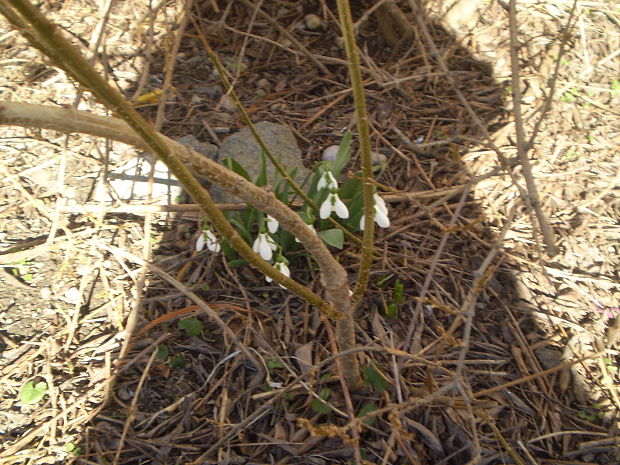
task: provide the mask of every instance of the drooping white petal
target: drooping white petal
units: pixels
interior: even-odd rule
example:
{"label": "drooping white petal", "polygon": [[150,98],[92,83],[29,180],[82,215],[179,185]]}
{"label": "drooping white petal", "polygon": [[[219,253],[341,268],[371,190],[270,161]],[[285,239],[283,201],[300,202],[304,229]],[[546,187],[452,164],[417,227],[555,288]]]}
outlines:
{"label": "drooping white petal", "polygon": [[317,184],[317,190],[321,190],[325,188],[332,190],[338,188],[338,184],[330,170],[326,170],[320,178]]}
{"label": "drooping white petal", "polygon": [[270,243],[267,233],[260,233],[255,241],[253,245],[253,250],[260,255],[263,259],[267,261],[271,260],[273,255],[273,251],[276,247],[272,240]]}
{"label": "drooping white petal", "polygon": [[277,250],[277,245],[275,241],[274,241],[272,237],[266,234],[266,239],[267,243],[271,249],[272,250],[274,251]]}
{"label": "drooping white petal", "polygon": [[203,231],[198,237],[196,241],[196,246],[195,244],[196,251],[202,251],[204,247],[205,243],[205,235]]}
{"label": "drooping white petal", "polygon": [[218,238],[215,235],[211,230],[208,230],[202,235],[205,236],[206,242],[207,247],[211,252],[218,253],[220,252],[221,248]]}
{"label": "drooping white petal", "polygon": [[252,247],[254,252],[256,253],[260,253],[260,247],[261,239],[262,235],[260,233],[259,235],[255,240]]}
{"label": "drooping white petal", "polygon": [[286,263],[282,262],[278,262],[276,265],[276,269],[282,273],[284,275],[288,277],[290,277],[290,270]]}
{"label": "drooping white petal", "polygon": [[373,196],[375,203],[375,208],[379,211],[383,212],[386,216],[388,212],[386,202],[377,194],[374,194]]}
{"label": "drooping white petal", "polygon": [[[290,277],[290,271],[286,263],[282,261],[277,261],[274,265],[275,268],[281,273],[288,277]],[[271,282],[274,280],[268,276],[265,277],[265,278],[267,282]],[[284,288],[285,287],[280,284],[279,285]]]}
{"label": "drooping white petal", "polygon": [[343,219],[347,219],[349,217],[349,213],[348,209],[342,200],[339,198],[337,194],[332,194],[334,199],[333,205],[333,209],[339,217]]}
{"label": "drooping white petal", "polygon": [[364,231],[365,219],[365,215],[362,215],[360,222],[360,227],[359,227],[361,231]]}
{"label": "drooping white petal", "polygon": [[375,221],[377,225],[383,228],[386,228],[390,226],[390,221],[387,212],[382,211],[381,209],[376,206],[375,207]]}
{"label": "drooping white petal", "polygon": [[332,211],[332,198],[333,194],[329,194],[325,200],[320,206],[319,215],[321,219],[325,219],[330,216],[330,215]]}
{"label": "drooping white petal", "polygon": [[277,231],[279,227],[279,223],[276,219],[269,215],[267,215],[267,229],[268,229],[270,233],[275,234]]}

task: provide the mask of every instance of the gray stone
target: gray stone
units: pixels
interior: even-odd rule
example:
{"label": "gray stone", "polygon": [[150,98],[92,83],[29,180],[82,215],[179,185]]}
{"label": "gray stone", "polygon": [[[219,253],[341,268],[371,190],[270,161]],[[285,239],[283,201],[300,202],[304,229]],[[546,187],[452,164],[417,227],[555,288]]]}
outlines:
{"label": "gray stone", "polygon": [[[269,122],[261,122],[256,125],[257,130],[272,153],[289,173],[297,166],[295,180],[298,184],[302,184],[309,172],[303,165],[301,152],[297,145],[294,134],[287,126]],[[260,171],[260,147],[249,128],[245,128],[223,140],[218,155],[218,160],[221,164],[225,158],[229,157],[237,161],[248,173],[252,181],[256,180]],[[212,186],[210,192],[216,202],[223,203],[239,203],[239,199],[221,191],[216,186]],[[272,163],[267,158],[267,184],[272,185],[276,170]]]}
{"label": "gray stone", "polygon": [[215,159],[218,148],[214,145],[206,142],[202,142],[197,139],[193,134],[188,134],[188,135],[176,138],[175,139],[177,142],[190,147],[197,152],[202,154],[211,159]]}

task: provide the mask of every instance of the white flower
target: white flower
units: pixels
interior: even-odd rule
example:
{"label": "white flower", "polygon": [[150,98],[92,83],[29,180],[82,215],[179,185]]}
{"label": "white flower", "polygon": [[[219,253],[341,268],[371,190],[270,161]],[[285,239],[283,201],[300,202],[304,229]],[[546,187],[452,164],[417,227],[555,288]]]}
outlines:
{"label": "white flower", "polygon": [[206,245],[208,250],[216,253],[220,252],[221,248],[218,238],[213,233],[211,230],[207,229],[202,231],[202,232],[197,239],[196,244],[196,251],[202,251],[206,243]]}
{"label": "white flower", "polygon": [[[290,271],[287,265],[284,261],[275,261],[277,262],[273,265],[279,272],[288,277],[290,277]],[[271,282],[274,280],[268,276],[265,277],[265,278],[267,282]],[[279,285],[284,288],[285,287],[280,284]]]}
{"label": "white flower", "polygon": [[275,234],[277,231],[279,227],[279,223],[276,219],[269,215],[267,215],[267,229],[268,229],[270,233]]}
{"label": "white flower", "polygon": [[[314,232],[315,234],[316,232],[316,231],[313,225],[311,224],[307,224],[308,228]],[[295,242],[300,243],[300,241],[296,236],[295,238]]]}
{"label": "white flower", "polygon": [[[390,222],[388,214],[387,206],[385,202],[378,194],[374,194],[373,198],[375,203],[374,207],[375,211],[375,221],[379,227],[386,228],[390,226]],[[362,215],[360,223],[360,228],[363,232],[364,229],[365,215]]]}
{"label": "white flower", "polygon": [[254,252],[258,253],[263,259],[267,261],[271,260],[273,253],[277,248],[276,244],[270,236],[266,233],[260,233],[257,238],[254,242],[253,247]]}
{"label": "white flower", "polygon": [[325,219],[330,216],[332,211],[335,211],[338,216],[343,219],[347,219],[350,215],[346,206],[339,197],[337,193],[330,193],[320,207],[319,215],[321,219]]}
{"label": "white flower", "polygon": [[317,190],[319,191],[325,188],[327,188],[330,190],[338,189],[338,184],[331,171],[327,170],[323,173],[317,184]]}

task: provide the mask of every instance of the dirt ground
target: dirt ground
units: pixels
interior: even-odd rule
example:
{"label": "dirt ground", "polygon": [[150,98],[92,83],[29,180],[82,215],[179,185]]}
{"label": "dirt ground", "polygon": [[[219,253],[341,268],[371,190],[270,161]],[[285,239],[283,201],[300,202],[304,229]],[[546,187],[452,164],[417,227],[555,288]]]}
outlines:
{"label": "dirt ground", "polygon": [[[452,2],[394,2],[404,13],[405,25],[393,24],[373,3],[352,1],[374,149],[388,158],[379,189],[390,206],[391,227],[378,233],[370,287],[355,316],[365,385],[346,394],[333,366],[329,327],[316,310],[246,266],[232,266],[219,254],[194,249],[201,214],[191,202],[181,207],[174,196],[156,204],[145,197],[126,198],[110,180],[110,172],[145,154],[118,142],[82,135],[0,126],[0,246],[0,463],[169,464],[546,464],[620,464],[620,247],[619,153],[620,135],[620,11],[614,2],[520,1],[517,7],[522,126],[531,143],[528,153],[544,211],[560,253],[548,254],[534,216],[516,186],[525,188],[522,166],[517,162],[515,107],[512,94],[508,1]],[[352,95],[334,1],[196,1],[191,11],[181,2],[51,0],[40,7],[153,124],[170,137],[190,136],[215,145],[243,126],[201,44],[191,16],[221,58],[252,121],[272,121],[290,126],[310,168],[327,145],[338,144],[348,128],[356,134]],[[0,100],[68,106],[102,115],[110,114],[85,90],[78,87],[2,18],[0,22]],[[208,303],[266,368],[256,371],[212,320],[193,311],[193,302],[164,278],[172,277]],[[318,275],[302,257],[291,265],[294,277],[320,292]],[[342,251],[333,250],[355,280],[360,248],[349,242]],[[42,399],[26,403],[24,385],[45,385]],[[200,323],[200,333],[192,336],[178,324],[193,314]]]}

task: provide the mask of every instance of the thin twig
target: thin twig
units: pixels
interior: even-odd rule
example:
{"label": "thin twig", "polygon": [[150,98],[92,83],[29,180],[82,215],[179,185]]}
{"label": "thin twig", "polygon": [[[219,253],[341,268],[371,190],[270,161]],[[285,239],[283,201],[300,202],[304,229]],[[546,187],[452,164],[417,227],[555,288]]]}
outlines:
{"label": "thin twig", "polygon": [[517,152],[522,168],[525,181],[529,196],[526,202],[534,209],[543,237],[549,256],[555,256],[559,251],[555,243],[552,230],[543,211],[530,160],[529,161],[528,152],[530,148],[526,139],[524,125],[521,110],[521,93],[520,86],[518,48],[519,50],[516,13],[516,0],[510,0],[509,16],[510,32],[511,82],[512,83],[513,103],[513,110],[515,121]]}

